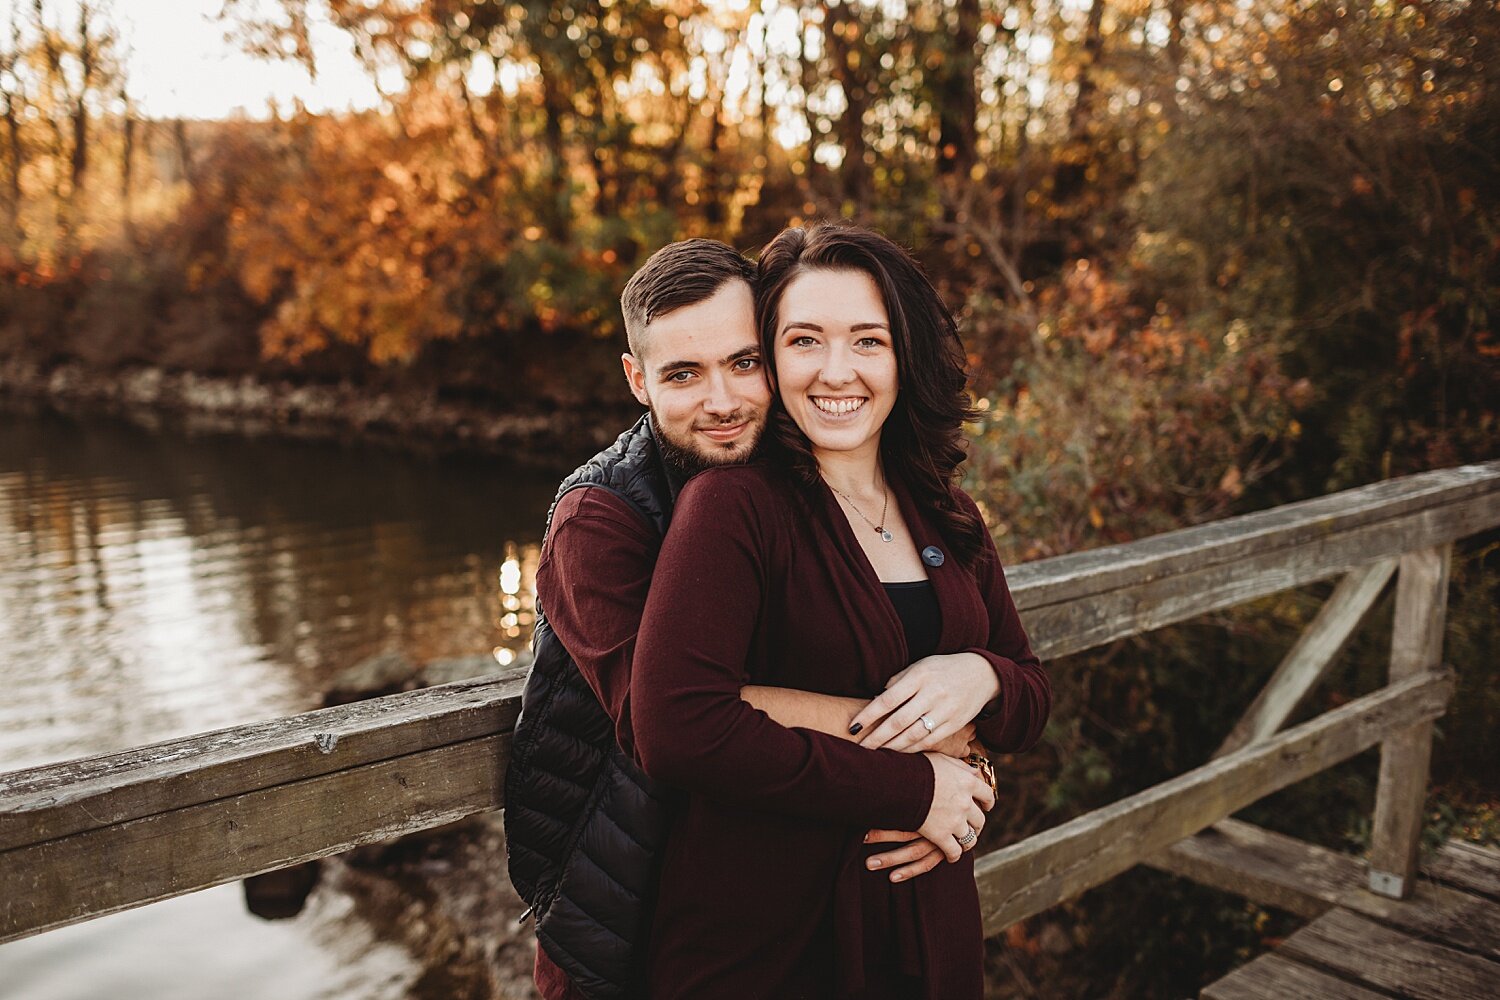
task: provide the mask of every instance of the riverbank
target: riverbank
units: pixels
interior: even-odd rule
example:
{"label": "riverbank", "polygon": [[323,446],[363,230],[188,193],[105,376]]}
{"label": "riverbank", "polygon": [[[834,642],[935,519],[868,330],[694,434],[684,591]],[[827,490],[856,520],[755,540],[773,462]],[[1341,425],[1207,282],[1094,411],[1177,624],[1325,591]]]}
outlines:
{"label": "riverbank", "polygon": [[73,415],[109,415],[155,431],[168,424],[187,433],[222,433],[365,444],[410,451],[455,451],[493,454],[519,465],[549,468],[571,465],[570,456],[583,456],[609,443],[636,415],[629,406],[610,403],[530,412],[501,412],[478,403],[444,400],[430,387],[374,389],[352,383],[312,384],[250,376],[222,377],[143,366],[103,373],[73,362],[51,367],[13,359],[0,362],[0,410],[29,412],[46,408]]}

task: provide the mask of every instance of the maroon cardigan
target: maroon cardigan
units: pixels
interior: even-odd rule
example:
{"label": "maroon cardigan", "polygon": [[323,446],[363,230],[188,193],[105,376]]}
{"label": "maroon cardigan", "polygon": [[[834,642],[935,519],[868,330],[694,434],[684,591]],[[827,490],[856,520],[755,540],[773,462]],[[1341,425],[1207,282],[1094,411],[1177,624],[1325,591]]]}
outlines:
{"label": "maroon cardigan", "polygon": [[[916,830],[931,806],[932,766],[920,755],[865,749],[826,734],[783,727],[739,698],[742,685],[759,684],[868,698],[909,663],[901,622],[831,492],[821,485],[810,510],[780,472],[754,465],[705,471],[681,493],[654,573],[637,646],[630,695],[637,755],[648,773],[688,791],[664,860],[649,962],[652,998],[897,996],[907,983],[916,995],[953,1000],[982,996],[982,933],[971,855],[902,884],[863,869],[867,828]],[[972,573],[951,557],[929,572],[943,615],[939,652],[978,651],[994,665],[1002,685],[998,711],[980,724],[981,740],[999,752],[1023,751],[1038,739],[1050,708],[1050,684],[1022,628],[992,544],[987,544],[980,566]],[[918,548],[947,545],[904,490],[892,487]]]}

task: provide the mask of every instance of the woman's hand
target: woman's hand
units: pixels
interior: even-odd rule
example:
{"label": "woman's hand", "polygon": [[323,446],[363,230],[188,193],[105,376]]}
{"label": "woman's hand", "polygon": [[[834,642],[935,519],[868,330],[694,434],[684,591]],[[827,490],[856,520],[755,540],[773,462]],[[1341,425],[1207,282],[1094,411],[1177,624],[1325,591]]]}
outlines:
{"label": "woman's hand", "polygon": [[999,680],[989,662],[977,653],[938,654],[918,660],[891,678],[884,692],[871,701],[851,722],[862,732],[860,746],[908,751],[935,750],[971,721],[1000,693]]}
{"label": "woman's hand", "polygon": [[974,846],[983,827],[986,813],[994,804],[994,794],[989,785],[964,763],[943,755],[929,752],[924,755],[934,769],[934,783],[933,800],[926,818],[917,832],[940,849],[949,862],[957,862],[964,851]]}

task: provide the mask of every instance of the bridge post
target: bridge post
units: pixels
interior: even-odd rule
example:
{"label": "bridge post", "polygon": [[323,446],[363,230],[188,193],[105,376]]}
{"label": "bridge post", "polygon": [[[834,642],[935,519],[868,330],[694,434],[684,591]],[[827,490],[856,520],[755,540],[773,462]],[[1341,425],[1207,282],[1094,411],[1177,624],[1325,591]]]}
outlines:
{"label": "bridge post", "polygon": [[[1383,742],[1368,871],[1368,888],[1380,895],[1402,900],[1412,892],[1423,822],[1434,723],[1428,721],[1402,730]],[[1400,558],[1389,672],[1392,684],[1441,663],[1452,543],[1410,552]]]}

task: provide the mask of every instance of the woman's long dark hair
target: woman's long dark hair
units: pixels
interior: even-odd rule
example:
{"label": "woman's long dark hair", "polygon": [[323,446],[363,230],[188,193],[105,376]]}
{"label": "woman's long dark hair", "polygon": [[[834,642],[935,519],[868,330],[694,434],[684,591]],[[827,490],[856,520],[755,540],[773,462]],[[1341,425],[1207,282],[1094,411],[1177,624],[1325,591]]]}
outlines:
{"label": "woman's long dark hair", "polygon": [[[982,552],[986,529],[979,517],[956,501],[952,489],[966,455],[962,427],[975,416],[969,401],[963,351],[954,318],[915,259],[902,247],[872,229],[824,222],[805,228],[786,228],[759,255],[756,306],[762,352],[774,388],[776,384],[775,351],[781,298],[795,276],[810,270],[855,271],[868,274],[879,288],[889,319],[898,368],[899,393],[881,434],[881,458],[886,474],[900,478],[921,508],[933,514],[943,537],[962,566],[973,568]],[[808,440],[781,405],[775,405],[770,420],[767,443],[809,493],[819,480],[819,470]]]}

